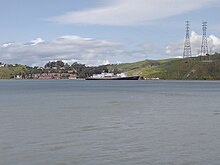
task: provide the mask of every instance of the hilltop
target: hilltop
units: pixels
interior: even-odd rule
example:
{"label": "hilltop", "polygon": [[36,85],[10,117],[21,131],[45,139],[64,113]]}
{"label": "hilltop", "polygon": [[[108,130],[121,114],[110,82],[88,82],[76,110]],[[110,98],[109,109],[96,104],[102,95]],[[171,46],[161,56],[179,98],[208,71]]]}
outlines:
{"label": "hilltop", "polygon": [[154,60],[146,60],[138,62],[121,64],[110,65],[109,64],[107,68],[111,71],[128,72],[128,75],[133,76],[138,75],[146,79],[157,78],[157,77],[161,79],[180,80],[220,80],[220,54],[214,54],[214,55],[203,57],[196,57],[181,59],[176,59]]}
{"label": "hilltop", "polygon": [[220,54],[215,54],[213,55],[204,57],[196,57],[180,59],[149,60],[146,60],[132,63],[116,64],[107,65],[95,67],[88,67],[83,64],[74,63],[71,65],[65,64],[61,61],[47,63],[44,68],[35,67],[31,67],[23,65],[8,65],[4,67],[0,67],[0,79],[11,79],[15,78],[24,79],[37,79],[41,78],[46,79],[69,79],[69,77],[82,78],[88,77],[94,74],[98,74],[104,72],[109,72],[118,73],[127,72],[129,76],[140,76],[146,79],[150,79],[155,78],[171,80],[220,80]]}
{"label": "hilltop", "polygon": [[15,77],[15,75],[19,75],[22,76],[26,74],[27,73],[27,69],[26,66],[15,64],[17,65],[9,65],[0,67],[0,79],[11,79]]}

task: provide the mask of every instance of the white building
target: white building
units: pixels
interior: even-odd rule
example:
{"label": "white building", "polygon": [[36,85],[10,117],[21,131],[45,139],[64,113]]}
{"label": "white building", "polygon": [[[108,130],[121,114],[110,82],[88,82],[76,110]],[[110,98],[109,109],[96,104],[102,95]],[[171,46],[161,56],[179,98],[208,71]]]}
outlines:
{"label": "white building", "polygon": [[0,62],[0,68],[2,67],[6,67],[4,66],[6,65]]}

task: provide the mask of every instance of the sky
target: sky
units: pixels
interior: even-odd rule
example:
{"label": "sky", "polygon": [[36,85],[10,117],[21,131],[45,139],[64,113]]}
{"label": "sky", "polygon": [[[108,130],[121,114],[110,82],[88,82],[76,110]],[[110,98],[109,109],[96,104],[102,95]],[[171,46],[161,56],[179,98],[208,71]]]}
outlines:
{"label": "sky", "polygon": [[0,62],[13,64],[15,63],[33,66],[42,66],[49,61],[62,60],[70,64],[74,62],[82,63],[88,65],[99,65],[113,63],[118,63],[133,62],[148,59],[155,59],[178,58],[182,56],[185,33],[185,21],[190,20],[190,32],[191,36],[192,52],[195,57],[198,54],[201,46],[202,34],[202,22],[207,20],[208,24],[207,34],[210,53],[220,52],[220,23],[219,19],[220,11],[220,0],[122,0],[0,0]]}

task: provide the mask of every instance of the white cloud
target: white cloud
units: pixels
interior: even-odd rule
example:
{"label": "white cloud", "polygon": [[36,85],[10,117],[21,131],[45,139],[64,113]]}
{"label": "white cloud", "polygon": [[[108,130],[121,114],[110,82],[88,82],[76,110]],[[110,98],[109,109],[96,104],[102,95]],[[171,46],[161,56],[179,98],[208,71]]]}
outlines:
{"label": "white cloud", "polygon": [[[147,58],[150,59],[157,59],[175,57],[181,57],[183,52],[183,46],[184,40],[169,44],[165,49],[160,47],[156,45],[147,44],[139,45],[139,47],[136,47],[131,50],[125,49],[122,44],[105,40],[99,40],[91,38],[83,38],[79,36],[68,35],[59,37],[51,41],[45,41],[40,38],[33,40],[29,42],[21,43],[17,42],[11,43],[5,43],[0,46],[0,52],[1,62],[14,64],[15,63],[24,64],[34,66],[42,66],[49,61],[59,60],[63,60],[64,62],[71,63],[76,62],[83,63],[87,65],[100,65],[112,63],[130,62],[143,60]],[[191,32],[191,37],[192,51],[194,56],[197,55],[200,49],[201,45],[202,36],[195,32]],[[211,34],[208,38],[208,44],[213,53],[216,52],[220,52],[220,38]]]}
{"label": "white cloud", "polygon": [[[166,47],[166,54],[170,55],[171,56],[178,57],[182,56],[183,52],[184,44],[184,40],[182,40],[171,44]],[[192,54],[193,56],[197,56],[200,53],[202,40],[202,36],[193,31],[191,33],[190,42],[191,40]],[[208,43],[209,52],[211,53],[220,52],[220,38],[216,37],[218,36],[211,35],[207,37]]]}
{"label": "white cloud", "polygon": [[154,20],[176,15],[212,5],[216,2],[219,2],[219,0],[194,0],[193,2],[190,0],[107,0],[105,6],[96,8],[79,11],[69,12],[62,15],[49,18],[49,20],[60,23],[71,24],[87,24],[110,25],[127,26],[134,25],[142,25]]}
{"label": "white cloud", "polygon": [[12,44],[13,43],[5,43],[0,47],[5,48],[6,48]]}
{"label": "white cloud", "polygon": [[77,36],[67,35],[69,36],[63,36],[56,39],[52,41],[44,41],[43,39],[39,38],[26,43],[8,43],[0,45],[0,53],[1,61],[9,63],[18,63],[30,65],[37,65],[43,66],[46,62],[54,60],[63,60],[66,62],[77,62],[84,63],[88,65],[93,65],[108,64],[110,59],[124,52],[121,44],[109,41],[103,40],[98,40],[90,38],[84,38]]}
{"label": "white cloud", "polygon": [[30,43],[32,45],[36,45],[44,42],[44,40],[40,38],[36,38],[38,39],[31,40]]}
{"label": "white cloud", "polygon": [[17,42],[11,43],[7,43],[0,45],[0,53],[1,61],[5,63],[16,63],[29,65],[34,66],[42,66],[49,61],[62,60],[66,63],[70,63],[77,62],[82,63],[88,65],[105,65],[110,63],[114,63],[131,62],[143,60],[147,58],[156,59],[161,57],[165,49],[158,49],[158,47],[148,44],[139,45],[131,49],[126,48],[120,43],[113,42],[105,40],[101,40],[90,38],[83,38],[79,36],[71,35],[65,35],[57,38],[51,41],[45,41],[40,38],[35,39],[28,42],[21,43]]}

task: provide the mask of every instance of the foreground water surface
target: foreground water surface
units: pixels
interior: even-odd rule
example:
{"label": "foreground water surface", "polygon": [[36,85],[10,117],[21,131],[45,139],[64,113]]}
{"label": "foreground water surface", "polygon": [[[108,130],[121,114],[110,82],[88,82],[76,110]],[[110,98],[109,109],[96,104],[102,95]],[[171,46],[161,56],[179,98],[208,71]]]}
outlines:
{"label": "foreground water surface", "polygon": [[219,165],[220,157],[220,81],[0,81],[0,164],[3,165],[149,165],[208,165]]}

